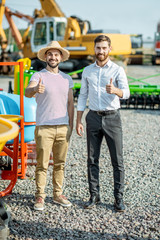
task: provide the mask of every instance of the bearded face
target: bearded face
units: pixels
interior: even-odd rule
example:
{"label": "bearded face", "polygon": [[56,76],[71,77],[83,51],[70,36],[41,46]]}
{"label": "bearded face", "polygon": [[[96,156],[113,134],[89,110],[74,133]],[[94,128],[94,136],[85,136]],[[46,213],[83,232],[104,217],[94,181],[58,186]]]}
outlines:
{"label": "bearded face", "polygon": [[101,42],[97,42],[95,46],[95,54],[97,61],[102,62],[104,62],[108,60],[108,57],[111,50],[111,47],[109,46],[107,41],[103,41]]}
{"label": "bearded face", "polygon": [[54,68],[56,68],[59,64],[61,62],[62,56],[59,50],[53,49],[51,49],[47,51],[46,56],[46,62],[49,67],[53,69]]}
{"label": "bearded face", "polygon": [[95,54],[97,60],[101,62],[106,61],[104,60],[108,59],[109,54],[105,53],[97,53],[99,54]]}
{"label": "bearded face", "polygon": [[55,63],[54,61],[54,63],[51,61],[46,61],[47,65],[52,68],[56,68],[59,64],[60,63]]}

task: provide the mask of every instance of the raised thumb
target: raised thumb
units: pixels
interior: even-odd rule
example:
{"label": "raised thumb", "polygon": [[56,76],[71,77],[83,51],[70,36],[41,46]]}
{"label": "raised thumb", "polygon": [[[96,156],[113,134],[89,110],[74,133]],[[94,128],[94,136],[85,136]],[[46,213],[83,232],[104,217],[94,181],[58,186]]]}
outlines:
{"label": "raised thumb", "polygon": [[111,77],[110,82],[111,85],[113,81],[113,80]]}
{"label": "raised thumb", "polygon": [[42,82],[42,79],[40,77],[39,84],[43,83]]}

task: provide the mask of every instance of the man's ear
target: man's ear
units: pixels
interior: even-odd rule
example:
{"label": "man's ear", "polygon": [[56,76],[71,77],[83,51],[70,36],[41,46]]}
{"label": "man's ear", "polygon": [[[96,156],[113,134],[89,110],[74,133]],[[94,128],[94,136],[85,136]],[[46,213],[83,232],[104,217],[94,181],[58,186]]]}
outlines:
{"label": "man's ear", "polygon": [[109,52],[113,51],[112,50],[112,46],[110,46],[110,48]]}
{"label": "man's ear", "polygon": [[61,60],[60,60],[62,63],[63,56],[62,52],[60,55],[61,56]]}
{"label": "man's ear", "polygon": [[45,60],[47,60],[47,54],[45,52]]}

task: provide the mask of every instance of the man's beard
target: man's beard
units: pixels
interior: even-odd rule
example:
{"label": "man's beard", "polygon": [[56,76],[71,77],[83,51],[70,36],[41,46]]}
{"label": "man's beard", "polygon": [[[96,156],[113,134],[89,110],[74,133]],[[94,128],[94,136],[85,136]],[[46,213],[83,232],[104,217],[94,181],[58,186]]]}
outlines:
{"label": "man's beard", "polygon": [[56,64],[55,62],[55,65],[51,65],[49,61],[48,60],[47,65],[53,69],[57,67],[59,64],[59,63]]}
{"label": "man's beard", "polygon": [[[96,59],[101,62],[105,61],[108,57],[110,55],[108,54],[104,54],[106,55],[102,54],[96,54]],[[103,59],[102,57],[103,55]]]}

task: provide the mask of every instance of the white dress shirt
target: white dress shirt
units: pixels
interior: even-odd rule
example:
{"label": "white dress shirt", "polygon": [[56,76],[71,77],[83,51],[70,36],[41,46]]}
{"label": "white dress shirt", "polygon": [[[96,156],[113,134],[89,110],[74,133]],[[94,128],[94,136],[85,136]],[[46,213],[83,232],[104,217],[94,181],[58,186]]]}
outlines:
{"label": "white dress shirt", "polygon": [[123,97],[121,98],[125,99],[129,98],[130,94],[127,77],[123,68],[119,66],[110,60],[102,67],[98,66],[96,62],[86,67],[83,72],[82,75],[80,94],[78,99],[77,110],[80,111],[84,111],[86,107],[86,103],[88,98],[89,100],[89,109],[93,110],[94,111],[98,111],[115,110],[120,108],[120,100],[118,96],[114,94],[110,94],[106,92],[106,85],[111,83],[110,82],[111,77],[112,78],[114,86],[122,90],[123,92]]}

